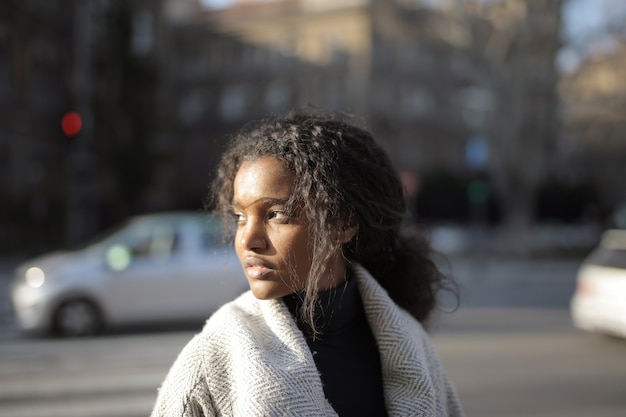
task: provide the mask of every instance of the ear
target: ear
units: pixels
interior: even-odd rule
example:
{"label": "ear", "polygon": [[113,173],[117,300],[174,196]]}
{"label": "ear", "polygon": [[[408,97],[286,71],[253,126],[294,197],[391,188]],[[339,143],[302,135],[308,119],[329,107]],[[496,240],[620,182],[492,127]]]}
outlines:
{"label": "ear", "polygon": [[338,235],[338,239],[339,237],[341,243],[344,244],[348,243],[358,232],[359,226],[357,222],[353,220],[348,224],[343,224]]}

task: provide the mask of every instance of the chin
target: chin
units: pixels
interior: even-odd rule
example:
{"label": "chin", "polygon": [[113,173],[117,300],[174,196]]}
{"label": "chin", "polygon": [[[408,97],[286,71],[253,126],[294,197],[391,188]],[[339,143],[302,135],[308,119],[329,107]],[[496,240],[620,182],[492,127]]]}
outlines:
{"label": "chin", "polygon": [[257,299],[262,300],[269,300],[279,298],[288,295],[294,292],[289,288],[277,287],[268,282],[255,282],[250,284],[250,288],[252,293]]}
{"label": "chin", "polygon": [[269,300],[275,298],[277,298],[270,294],[263,292],[252,290],[252,293],[255,297],[256,298],[260,300]]}

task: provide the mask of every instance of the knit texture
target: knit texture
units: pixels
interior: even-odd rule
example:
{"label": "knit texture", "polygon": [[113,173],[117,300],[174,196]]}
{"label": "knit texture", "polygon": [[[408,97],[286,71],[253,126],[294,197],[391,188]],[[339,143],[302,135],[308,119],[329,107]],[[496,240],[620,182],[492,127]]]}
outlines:
{"label": "knit texture", "polygon": [[[223,306],[208,320],[202,332],[196,335],[180,353],[160,389],[151,417],[198,417],[221,416],[246,417],[262,416],[269,417],[287,416],[300,417],[337,415],[324,396],[321,380],[305,339],[282,300],[258,300],[248,291],[235,300]],[[366,315],[380,351],[385,400],[389,415],[398,417],[415,416],[460,417],[464,415],[455,391],[426,332],[416,320],[392,301],[386,292],[366,270],[358,265],[353,265]]]}

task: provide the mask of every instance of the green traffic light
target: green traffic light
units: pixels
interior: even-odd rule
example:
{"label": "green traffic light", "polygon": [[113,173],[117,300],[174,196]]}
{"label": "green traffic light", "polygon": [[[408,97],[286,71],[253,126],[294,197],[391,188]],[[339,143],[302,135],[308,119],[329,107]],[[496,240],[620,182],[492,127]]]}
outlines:
{"label": "green traffic light", "polygon": [[474,180],[470,182],[467,188],[468,197],[470,201],[474,204],[482,204],[486,203],[489,198],[490,191],[489,186],[485,181],[481,180]]}

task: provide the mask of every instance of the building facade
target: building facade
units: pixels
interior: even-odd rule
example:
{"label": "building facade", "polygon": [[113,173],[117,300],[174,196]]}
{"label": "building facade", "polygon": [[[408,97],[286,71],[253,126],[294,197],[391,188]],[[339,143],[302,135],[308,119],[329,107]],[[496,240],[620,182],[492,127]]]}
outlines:
{"label": "building facade", "polygon": [[[22,230],[33,229],[32,236],[58,234],[75,241],[131,214],[146,211],[200,207],[226,136],[252,120],[296,107],[310,106],[353,115],[374,133],[390,154],[396,166],[417,181],[441,170],[463,179],[474,174],[477,160],[484,170],[488,161],[468,155],[469,144],[484,143],[504,101],[490,81],[495,71],[507,71],[484,56],[488,47],[507,58],[520,44],[493,45],[511,36],[510,24],[520,18],[520,0],[507,0],[492,7],[468,2],[472,9],[458,9],[458,2],[442,2],[439,8],[422,7],[419,2],[395,0],[315,0],[239,1],[227,9],[204,9],[197,0],[61,0],[53,2],[4,2],[0,9],[0,160],[7,173],[1,180],[12,204],[3,208],[6,220],[19,215],[22,221],[3,221],[4,242],[8,242]],[[65,137],[60,128],[61,115],[75,109],[83,116],[83,128],[77,137]],[[556,9],[549,0],[543,1],[549,16],[532,22],[538,35],[554,33]],[[537,36],[533,68],[550,66],[550,50],[541,50],[555,45]],[[545,91],[537,87],[535,98],[537,102]]]}

